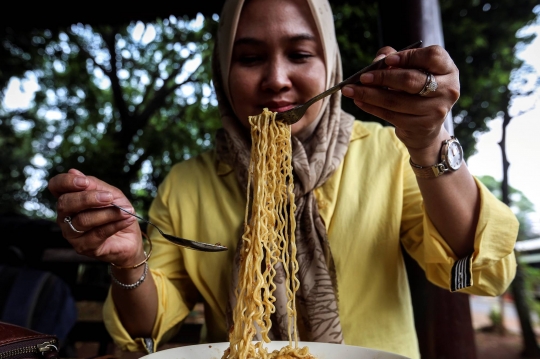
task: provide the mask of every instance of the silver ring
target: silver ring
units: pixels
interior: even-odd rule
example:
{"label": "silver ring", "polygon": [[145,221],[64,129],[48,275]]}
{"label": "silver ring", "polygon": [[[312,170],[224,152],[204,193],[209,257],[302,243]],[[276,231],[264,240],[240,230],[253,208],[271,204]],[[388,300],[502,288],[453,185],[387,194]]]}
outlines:
{"label": "silver ring", "polygon": [[71,217],[69,216],[68,216],[64,218],[64,223],[67,223],[73,231],[77,232],[78,233],[84,233],[84,231],[77,230],[74,226],[73,226]]}
{"label": "silver ring", "polygon": [[432,74],[428,72],[424,72],[427,76],[425,84],[421,91],[417,95],[424,96],[428,94],[437,90],[438,86],[437,82]]}

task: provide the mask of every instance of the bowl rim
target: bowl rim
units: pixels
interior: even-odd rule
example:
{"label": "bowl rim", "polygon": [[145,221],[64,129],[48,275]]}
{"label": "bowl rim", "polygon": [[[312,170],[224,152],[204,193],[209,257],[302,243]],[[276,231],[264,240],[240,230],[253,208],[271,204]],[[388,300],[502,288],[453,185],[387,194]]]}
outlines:
{"label": "bowl rim", "polygon": [[[352,345],[331,343],[313,342],[299,341],[297,346],[302,347],[307,346],[311,348],[334,346],[338,346],[342,348],[347,348],[354,351],[361,351],[365,354],[380,354],[394,356],[387,359],[411,359],[400,354],[378,349]],[[161,350],[154,353],[148,354],[139,359],[153,359],[175,351],[197,351],[199,348],[205,351],[216,350],[221,350],[223,351],[229,347],[230,343],[228,342],[217,342],[213,343],[207,343],[187,345]],[[264,345],[271,351],[289,344],[289,341],[272,341]],[[176,357],[178,356],[171,356],[171,358]]]}

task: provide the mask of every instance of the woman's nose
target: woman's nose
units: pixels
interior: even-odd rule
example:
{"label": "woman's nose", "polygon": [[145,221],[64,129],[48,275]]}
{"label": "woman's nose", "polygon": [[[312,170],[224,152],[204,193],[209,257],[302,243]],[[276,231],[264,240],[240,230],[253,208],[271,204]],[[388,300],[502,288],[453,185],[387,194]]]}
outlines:
{"label": "woman's nose", "polygon": [[289,69],[282,61],[277,60],[269,62],[262,84],[263,90],[270,90],[276,92],[280,92],[289,88],[292,86]]}

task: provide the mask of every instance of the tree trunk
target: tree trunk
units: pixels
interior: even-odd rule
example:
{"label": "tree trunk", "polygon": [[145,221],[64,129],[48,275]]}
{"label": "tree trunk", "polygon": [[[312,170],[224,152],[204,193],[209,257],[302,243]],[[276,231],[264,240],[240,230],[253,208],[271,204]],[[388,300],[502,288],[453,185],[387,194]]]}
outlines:
{"label": "tree trunk", "polygon": [[540,349],[538,345],[536,335],[533,329],[530,317],[530,309],[528,305],[525,290],[525,280],[523,271],[521,265],[518,265],[515,277],[511,287],[517,312],[520,320],[520,324],[522,332],[523,344],[524,348],[521,355],[524,358],[540,358]]}

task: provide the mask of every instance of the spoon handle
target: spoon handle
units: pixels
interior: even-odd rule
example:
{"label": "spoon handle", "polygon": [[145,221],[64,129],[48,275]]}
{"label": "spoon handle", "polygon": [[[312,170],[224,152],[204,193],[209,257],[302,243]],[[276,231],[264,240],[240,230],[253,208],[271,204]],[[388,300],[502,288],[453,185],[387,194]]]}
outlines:
{"label": "spoon handle", "polygon": [[[334,87],[326,91],[333,90],[335,87],[335,90],[340,89],[346,85],[358,83],[360,75],[366,72],[376,70],[387,68],[389,66],[385,62],[385,57],[379,60],[364,68],[346,79]],[[422,40],[414,43],[398,51],[399,52],[415,48],[420,47],[422,43]]]}
{"label": "spoon handle", "polygon": [[124,212],[133,216],[147,223],[149,223],[149,221],[142,217],[119,206],[113,203],[111,203],[111,205],[119,209]]}

